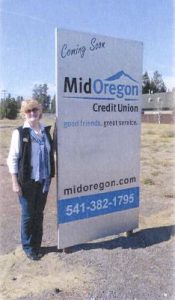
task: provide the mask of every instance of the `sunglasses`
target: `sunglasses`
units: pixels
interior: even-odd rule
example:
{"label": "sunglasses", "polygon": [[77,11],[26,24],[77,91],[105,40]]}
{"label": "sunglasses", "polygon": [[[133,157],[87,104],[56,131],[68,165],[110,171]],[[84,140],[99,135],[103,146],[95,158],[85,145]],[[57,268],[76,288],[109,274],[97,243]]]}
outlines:
{"label": "sunglasses", "polygon": [[25,113],[30,114],[31,112],[35,113],[38,112],[39,109],[37,108],[32,108],[34,109],[29,109],[25,111]]}

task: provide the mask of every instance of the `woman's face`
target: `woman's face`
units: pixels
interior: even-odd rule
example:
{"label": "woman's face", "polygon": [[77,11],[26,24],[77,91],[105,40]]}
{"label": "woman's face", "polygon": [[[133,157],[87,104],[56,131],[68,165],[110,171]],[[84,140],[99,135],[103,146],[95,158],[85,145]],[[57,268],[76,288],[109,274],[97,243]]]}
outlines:
{"label": "woman's face", "polygon": [[33,122],[31,123],[35,122],[39,122],[41,112],[40,111],[38,107],[34,107],[25,111],[25,116],[26,120],[30,123]]}

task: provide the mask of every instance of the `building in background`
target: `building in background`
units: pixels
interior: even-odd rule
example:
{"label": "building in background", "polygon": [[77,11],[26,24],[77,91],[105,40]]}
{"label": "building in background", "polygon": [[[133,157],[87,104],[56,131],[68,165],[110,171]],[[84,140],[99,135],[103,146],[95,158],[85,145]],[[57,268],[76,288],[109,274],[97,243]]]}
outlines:
{"label": "building in background", "polygon": [[174,123],[175,121],[175,88],[170,92],[161,93],[149,94],[142,94],[142,120],[143,122],[160,123]]}
{"label": "building in background", "polygon": [[171,111],[175,110],[175,87],[172,92],[159,93],[151,94],[142,94],[142,110],[143,112],[148,111],[158,111],[156,110],[165,111]]}

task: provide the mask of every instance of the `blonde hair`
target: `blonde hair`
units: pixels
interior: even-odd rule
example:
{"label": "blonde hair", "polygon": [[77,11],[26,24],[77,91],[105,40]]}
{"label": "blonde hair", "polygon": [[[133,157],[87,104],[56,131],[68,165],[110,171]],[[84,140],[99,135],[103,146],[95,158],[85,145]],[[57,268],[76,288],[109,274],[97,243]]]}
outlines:
{"label": "blonde hair", "polygon": [[40,118],[39,116],[40,120],[42,116],[42,105],[36,100],[32,99],[29,99],[22,101],[21,105],[20,114],[23,119],[25,118],[25,114],[27,111],[27,110],[35,108],[39,108],[38,109],[40,113]]}

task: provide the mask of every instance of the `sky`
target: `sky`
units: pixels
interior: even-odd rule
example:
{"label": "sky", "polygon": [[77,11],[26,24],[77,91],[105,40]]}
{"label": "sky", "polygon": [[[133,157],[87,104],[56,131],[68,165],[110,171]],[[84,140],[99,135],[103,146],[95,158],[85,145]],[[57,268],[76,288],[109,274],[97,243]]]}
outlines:
{"label": "sky", "polygon": [[151,78],[154,71],[158,70],[170,92],[175,85],[175,61],[173,53],[175,50],[175,0],[0,0],[0,88],[1,98],[5,93],[10,93],[13,97],[22,96],[25,98],[32,96],[32,91],[35,84],[42,84],[47,83],[49,88],[48,93],[52,95],[55,93],[55,41],[54,32],[56,27],[64,29],[79,31],[132,40],[137,40],[143,42],[144,47],[143,60],[143,74],[146,70]]}

